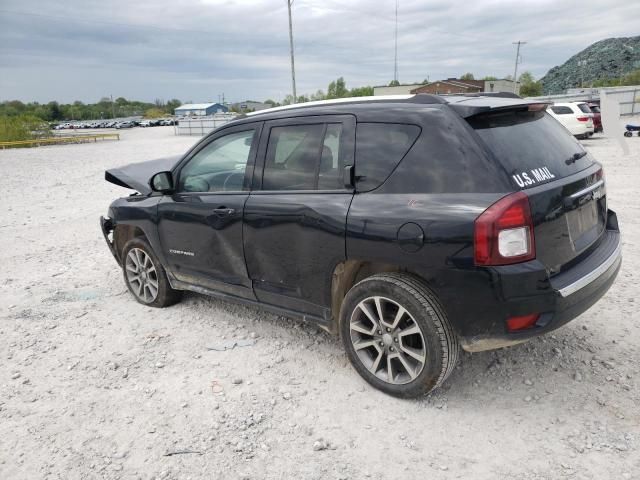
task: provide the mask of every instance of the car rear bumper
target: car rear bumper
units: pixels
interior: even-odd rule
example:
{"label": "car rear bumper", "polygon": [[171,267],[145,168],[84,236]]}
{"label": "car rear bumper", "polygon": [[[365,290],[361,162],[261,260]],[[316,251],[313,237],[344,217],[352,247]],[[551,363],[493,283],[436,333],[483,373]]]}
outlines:
{"label": "car rear bumper", "polygon": [[[614,212],[610,212],[609,227],[605,232],[597,248],[578,263],[566,270],[548,279],[542,291],[527,293],[521,290],[518,296],[506,299],[498,308],[502,313],[502,320],[492,322],[486,331],[477,335],[462,336],[460,340],[463,348],[468,351],[479,351],[499,348],[520,343],[558,328],[572,320],[587,310],[605,294],[614,282],[622,263],[621,240]],[[517,332],[508,332],[506,328],[506,319],[511,316],[526,315],[539,312],[540,316],[533,327]],[[503,275],[499,276],[501,282],[518,283],[518,275]],[[526,289],[527,282],[521,282],[522,290]],[[518,290],[511,285],[510,292]]]}

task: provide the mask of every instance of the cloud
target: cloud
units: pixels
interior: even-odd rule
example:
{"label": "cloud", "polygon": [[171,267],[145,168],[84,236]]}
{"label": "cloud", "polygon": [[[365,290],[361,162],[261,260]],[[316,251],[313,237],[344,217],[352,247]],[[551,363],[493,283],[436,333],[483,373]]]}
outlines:
{"label": "cloud", "polygon": [[[4,0],[0,6],[0,99],[81,101],[92,102],[108,94],[145,100],[177,98],[198,101],[216,100],[222,92],[228,100],[282,98],[291,91],[286,0],[210,0],[194,1],[140,0],[133,2],[123,0],[46,2],[42,0]],[[513,72],[515,49],[511,42],[525,40],[519,71],[530,70],[537,78],[594,42],[608,37],[636,35],[640,4],[626,0],[568,0],[561,2],[549,0],[478,0],[471,2],[400,0],[398,49],[399,81],[409,83],[429,77],[431,81],[472,71],[478,77],[486,75],[504,76]],[[298,93],[312,93],[342,75],[350,86],[387,84],[393,77],[395,0],[368,1],[294,0],[293,15]]]}

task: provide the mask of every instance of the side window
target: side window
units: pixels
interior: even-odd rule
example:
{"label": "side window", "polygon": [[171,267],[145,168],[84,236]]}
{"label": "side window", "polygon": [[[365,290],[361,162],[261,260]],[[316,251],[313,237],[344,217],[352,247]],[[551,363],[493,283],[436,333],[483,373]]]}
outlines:
{"label": "side window", "polygon": [[564,106],[552,106],[550,107],[555,114],[559,115],[572,114],[574,113],[570,107]]}
{"label": "side window", "polygon": [[344,184],[342,173],[343,168],[342,161],[341,143],[342,137],[342,124],[328,124],[325,135],[321,154],[318,181],[318,190],[333,190],[343,188]]}
{"label": "side window", "polygon": [[214,140],[196,154],[180,171],[178,190],[184,192],[205,192],[238,191],[243,190],[246,166],[255,133],[255,129],[232,133]]}
{"label": "side window", "polygon": [[263,176],[263,190],[301,190],[334,189],[341,188],[341,153],[340,149],[342,125],[338,123],[333,124],[313,124],[277,127],[271,128],[265,161]]}
{"label": "side window", "polygon": [[358,123],[356,133],[356,157],[355,162],[356,186],[359,191],[368,191],[379,187],[389,176],[409,150],[422,130],[417,125],[381,123]]}

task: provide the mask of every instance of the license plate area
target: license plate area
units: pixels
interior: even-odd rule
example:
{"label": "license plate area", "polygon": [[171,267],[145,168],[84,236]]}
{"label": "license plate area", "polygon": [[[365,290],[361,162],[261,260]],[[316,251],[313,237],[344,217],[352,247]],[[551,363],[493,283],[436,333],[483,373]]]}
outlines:
{"label": "license plate area", "polygon": [[579,253],[592,244],[600,235],[604,231],[606,220],[606,202],[604,198],[593,199],[566,213],[566,218],[568,230],[575,252]]}

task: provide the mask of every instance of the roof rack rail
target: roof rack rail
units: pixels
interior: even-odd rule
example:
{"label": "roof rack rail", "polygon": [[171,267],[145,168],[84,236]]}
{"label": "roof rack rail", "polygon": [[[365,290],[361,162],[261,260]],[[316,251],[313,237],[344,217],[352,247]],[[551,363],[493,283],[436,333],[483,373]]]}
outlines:
{"label": "roof rack rail", "polygon": [[487,97],[508,98],[515,98],[519,99],[524,98],[514,93],[510,92],[480,92],[476,93],[472,93],[462,94],[462,96],[469,97]]}

